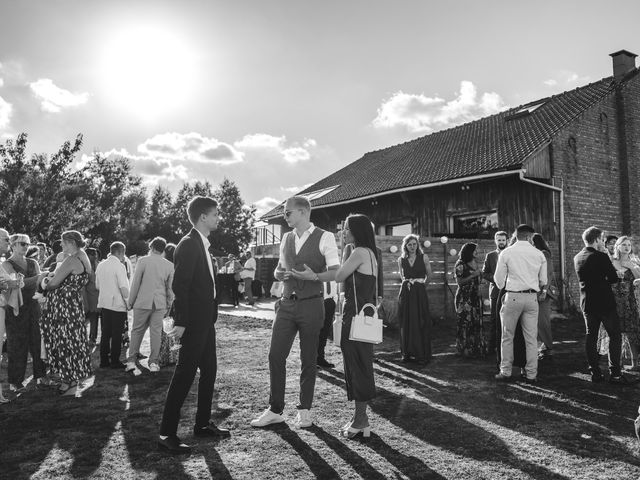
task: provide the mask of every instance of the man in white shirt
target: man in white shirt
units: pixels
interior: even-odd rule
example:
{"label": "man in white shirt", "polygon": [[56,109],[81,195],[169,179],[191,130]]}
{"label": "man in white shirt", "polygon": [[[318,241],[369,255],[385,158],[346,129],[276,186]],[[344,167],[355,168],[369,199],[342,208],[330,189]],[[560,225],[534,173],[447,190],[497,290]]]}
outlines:
{"label": "man in white shirt", "polygon": [[246,254],[247,259],[245,262],[243,269],[241,273],[241,277],[244,282],[244,288],[247,299],[250,306],[255,303],[252,291],[252,283],[255,278],[256,268],[256,260],[252,256],[251,251],[247,251]]}
{"label": "man in white shirt", "polygon": [[537,382],[538,353],[537,346],[538,291],[542,299],[546,294],[547,272],[546,259],[541,251],[532,246],[531,238],[535,232],[529,225],[519,225],[516,230],[517,242],[500,253],[494,276],[496,286],[500,289],[507,287],[500,313],[502,328],[501,355],[500,372],[495,377],[497,381],[510,381],[514,355],[513,348],[513,340],[518,320],[520,320],[525,340],[526,350],[525,380],[528,384]]}
{"label": "man in white shirt", "polygon": [[293,230],[284,235],[281,242],[279,263],[274,273],[275,278],[284,283],[282,298],[276,302],[276,316],[273,326],[269,356],[270,378],[270,406],[257,418],[250,422],[253,427],[262,427],[284,421],[283,412],[285,403],[286,361],[295,337],[299,332],[301,365],[299,404],[297,408],[296,427],[305,428],[312,427],[311,408],[313,399],[317,369],[316,362],[320,331],[324,323],[324,305],[323,282],[333,281],[339,265],[338,253],[334,235],[314,226],[310,221],[311,205],[306,197],[296,196],[288,199],[285,205],[284,219]]}
{"label": "man in white shirt", "polygon": [[99,293],[97,306],[102,309],[100,353],[101,360],[100,367],[125,368],[125,366],[120,360],[123,330],[127,322],[127,300],[129,293],[129,282],[124,262],[126,247],[122,242],[115,242],[110,245],[110,255],[97,266],[95,283]]}

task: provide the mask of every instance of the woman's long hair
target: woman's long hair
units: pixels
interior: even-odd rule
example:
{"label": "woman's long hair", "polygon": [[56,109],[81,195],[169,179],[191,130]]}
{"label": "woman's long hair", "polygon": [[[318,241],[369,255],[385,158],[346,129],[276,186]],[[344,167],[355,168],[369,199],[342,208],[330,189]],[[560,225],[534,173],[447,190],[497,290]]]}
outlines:
{"label": "woman's long hair", "polygon": [[460,261],[464,263],[468,263],[473,260],[473,254],[477,247],[477,243],[469,242],[464,244],[461,248],[459,255]]}
{"label": "woman's long hair", "polygon": [[621,259],[620,258],[620,246],[623,242],[627,241],[631,242],[632,246],[632,248],[630,252],[630,258],[633,254],[633,241],[632,237],[628,236],[622,236],[620,237],[619,237],[615,244],[613,258],[617,260]]}
{"label": "woman's long hair", "polygon": [[542,235],[538,233],[534,233],[532,237],[532,242],[534,246],[535,247],[539,250],[545,252],[543,251],[547,251],[550,255],[551,251],[550,248],[548,244]]}
{"label": "woman's long hair", "polygon": [[402,245],[402,252],[401,256],[404,258],[408,257],[409,253],[407,247],[407,245],[411,240],[415,240],[417,244],[416,255],[422,256],[423,252],[420,245],[420,240],[418,235],[414,234],[409,234],[403,238]]}
{"label": "woman's long hair", "polygon": [[370,220],[366,215],[360,214],[350,214],[346,219],[345,223],[349,229],[354,240],[354,246],[368,248],[376,255],[377,249],[376,251],[375,234]]}

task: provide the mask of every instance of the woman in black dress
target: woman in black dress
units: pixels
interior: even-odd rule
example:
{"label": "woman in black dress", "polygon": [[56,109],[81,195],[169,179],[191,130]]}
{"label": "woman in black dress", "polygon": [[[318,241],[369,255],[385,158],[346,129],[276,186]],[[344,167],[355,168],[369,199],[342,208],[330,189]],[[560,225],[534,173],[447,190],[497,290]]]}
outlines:
{"label": "woman in black dress", "polygon": [[429,257],[423,253],[419,245],[419,236],[411,234],[403,238],[402,254],[398,259],[398,266],[402,281],[402,285],[399,295],[399,310],[401,337],[401,349],[403,362],[416,361],[425,365],[431,358],[431,340],[432,320],[430,315],[426,288],[432,275]]}
{"label": "woman in black dress", "polygon": [[482,271],[477,262],[477,247],[476,243],[468,242],[461,247],[459,258],[454,267],[456,281],[458,285],[455,297],[455,306],[458,319],[457,327],[456,348],[458,353],[466,357],[481,357],[487,352],[484,338],[481,300],[479,292],[479,287],[482,277]]}
{"label": "woman in black dress", "polygon": [[359,309],[367,303],[376,304],[377,272],[375,237],[371,223],[367,216],[357,214],[347,217],[344,229],[345,243],[356,247],[350,250],[345,249],[345,257],[341,266],[336,274],[335,282],[344,282],[345,299],[341,340],[347,395],[348,401],[355,400],[355,412],[353,418],[340,430],[343,437],[352,438],[360,434],[369,438],[371,430],[367,414],[367,405],[376,395],[373,365],[373,344],[350,340],[349,335],[353,318]]}

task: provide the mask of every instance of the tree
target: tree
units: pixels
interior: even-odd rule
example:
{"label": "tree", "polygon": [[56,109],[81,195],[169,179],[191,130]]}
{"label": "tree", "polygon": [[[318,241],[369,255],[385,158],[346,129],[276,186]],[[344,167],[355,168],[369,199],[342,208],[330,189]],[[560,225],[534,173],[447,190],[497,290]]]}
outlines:
{"label": "tree", "polygon": [[255,207],[248,207],[244,205],[239,190],[234,182],[225,178],[213,195],[218,202],[221,217],[217,229],[211,240],[213,247],[227,254],[229,253],[238,254],[246,249],[250,243],[253,235],[252,230],[255,220]]}
{"label": "tree", "polygon": [[177,242],[176,233],[173,231],[169,222],[173,201],[171,194],[167,188],[161,186],[157,186],[153,189],[150,201],[148,222],[146,228],[146,238],[151,239],[159,235],[169,242]]}

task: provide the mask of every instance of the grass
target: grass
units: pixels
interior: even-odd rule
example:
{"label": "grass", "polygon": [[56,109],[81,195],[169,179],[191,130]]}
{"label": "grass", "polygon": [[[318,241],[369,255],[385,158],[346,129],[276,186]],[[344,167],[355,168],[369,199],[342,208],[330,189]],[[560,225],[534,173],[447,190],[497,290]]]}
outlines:
{"label": "grass", "polygon": [[[592,385],[584,369],[583,324],[563,319],[554,323],[557,343],[553,363],[542,365],[539,385],[496,384],[492,378],[496,370],[492,360],[466,360],[453,355],[454,325],[438,324],[434,344],[435,359],[426,367],[408,367],[399,362],[397,333],[392,332],[377,349],[375,369],[379,395],[372,405],[370,419],[375,432],[369,440],[348,441],[338,436],[338,429],[350,416],[352,406],[346,402],[339,349],[329,345],[328,358],[340,365],[335,371],[319,371],[314,406],[316,425],[304,431],[284,424],[263,430],[252,429],[247,422],[267,406],[268,378],[267,356],[270,321],[222,315],[218,323],[219,372],[213,420],[233,430],[231,439],[214,442],[192,438],[190,431],[195,413],[196,385],[185,403],[179,435],[196,448],[190,457],[168,457],[156,452],[154,441],[172,368],[135,377],[110,370],[97,370],[95,385],[84,392],[82,398],[61,397],[50,391],[31,390],[0,409],[0,479],[86,478],[169,479],[204,478],[227,479],[386,478],[437,479],[640,479],[639,447],[633,432],[633,420],[640,398],[638,386]],[[297,399],[299,365],[296,346],[290,357],[285,415],[292,426]],[[6,361],[0,374],[6,379]]]}

